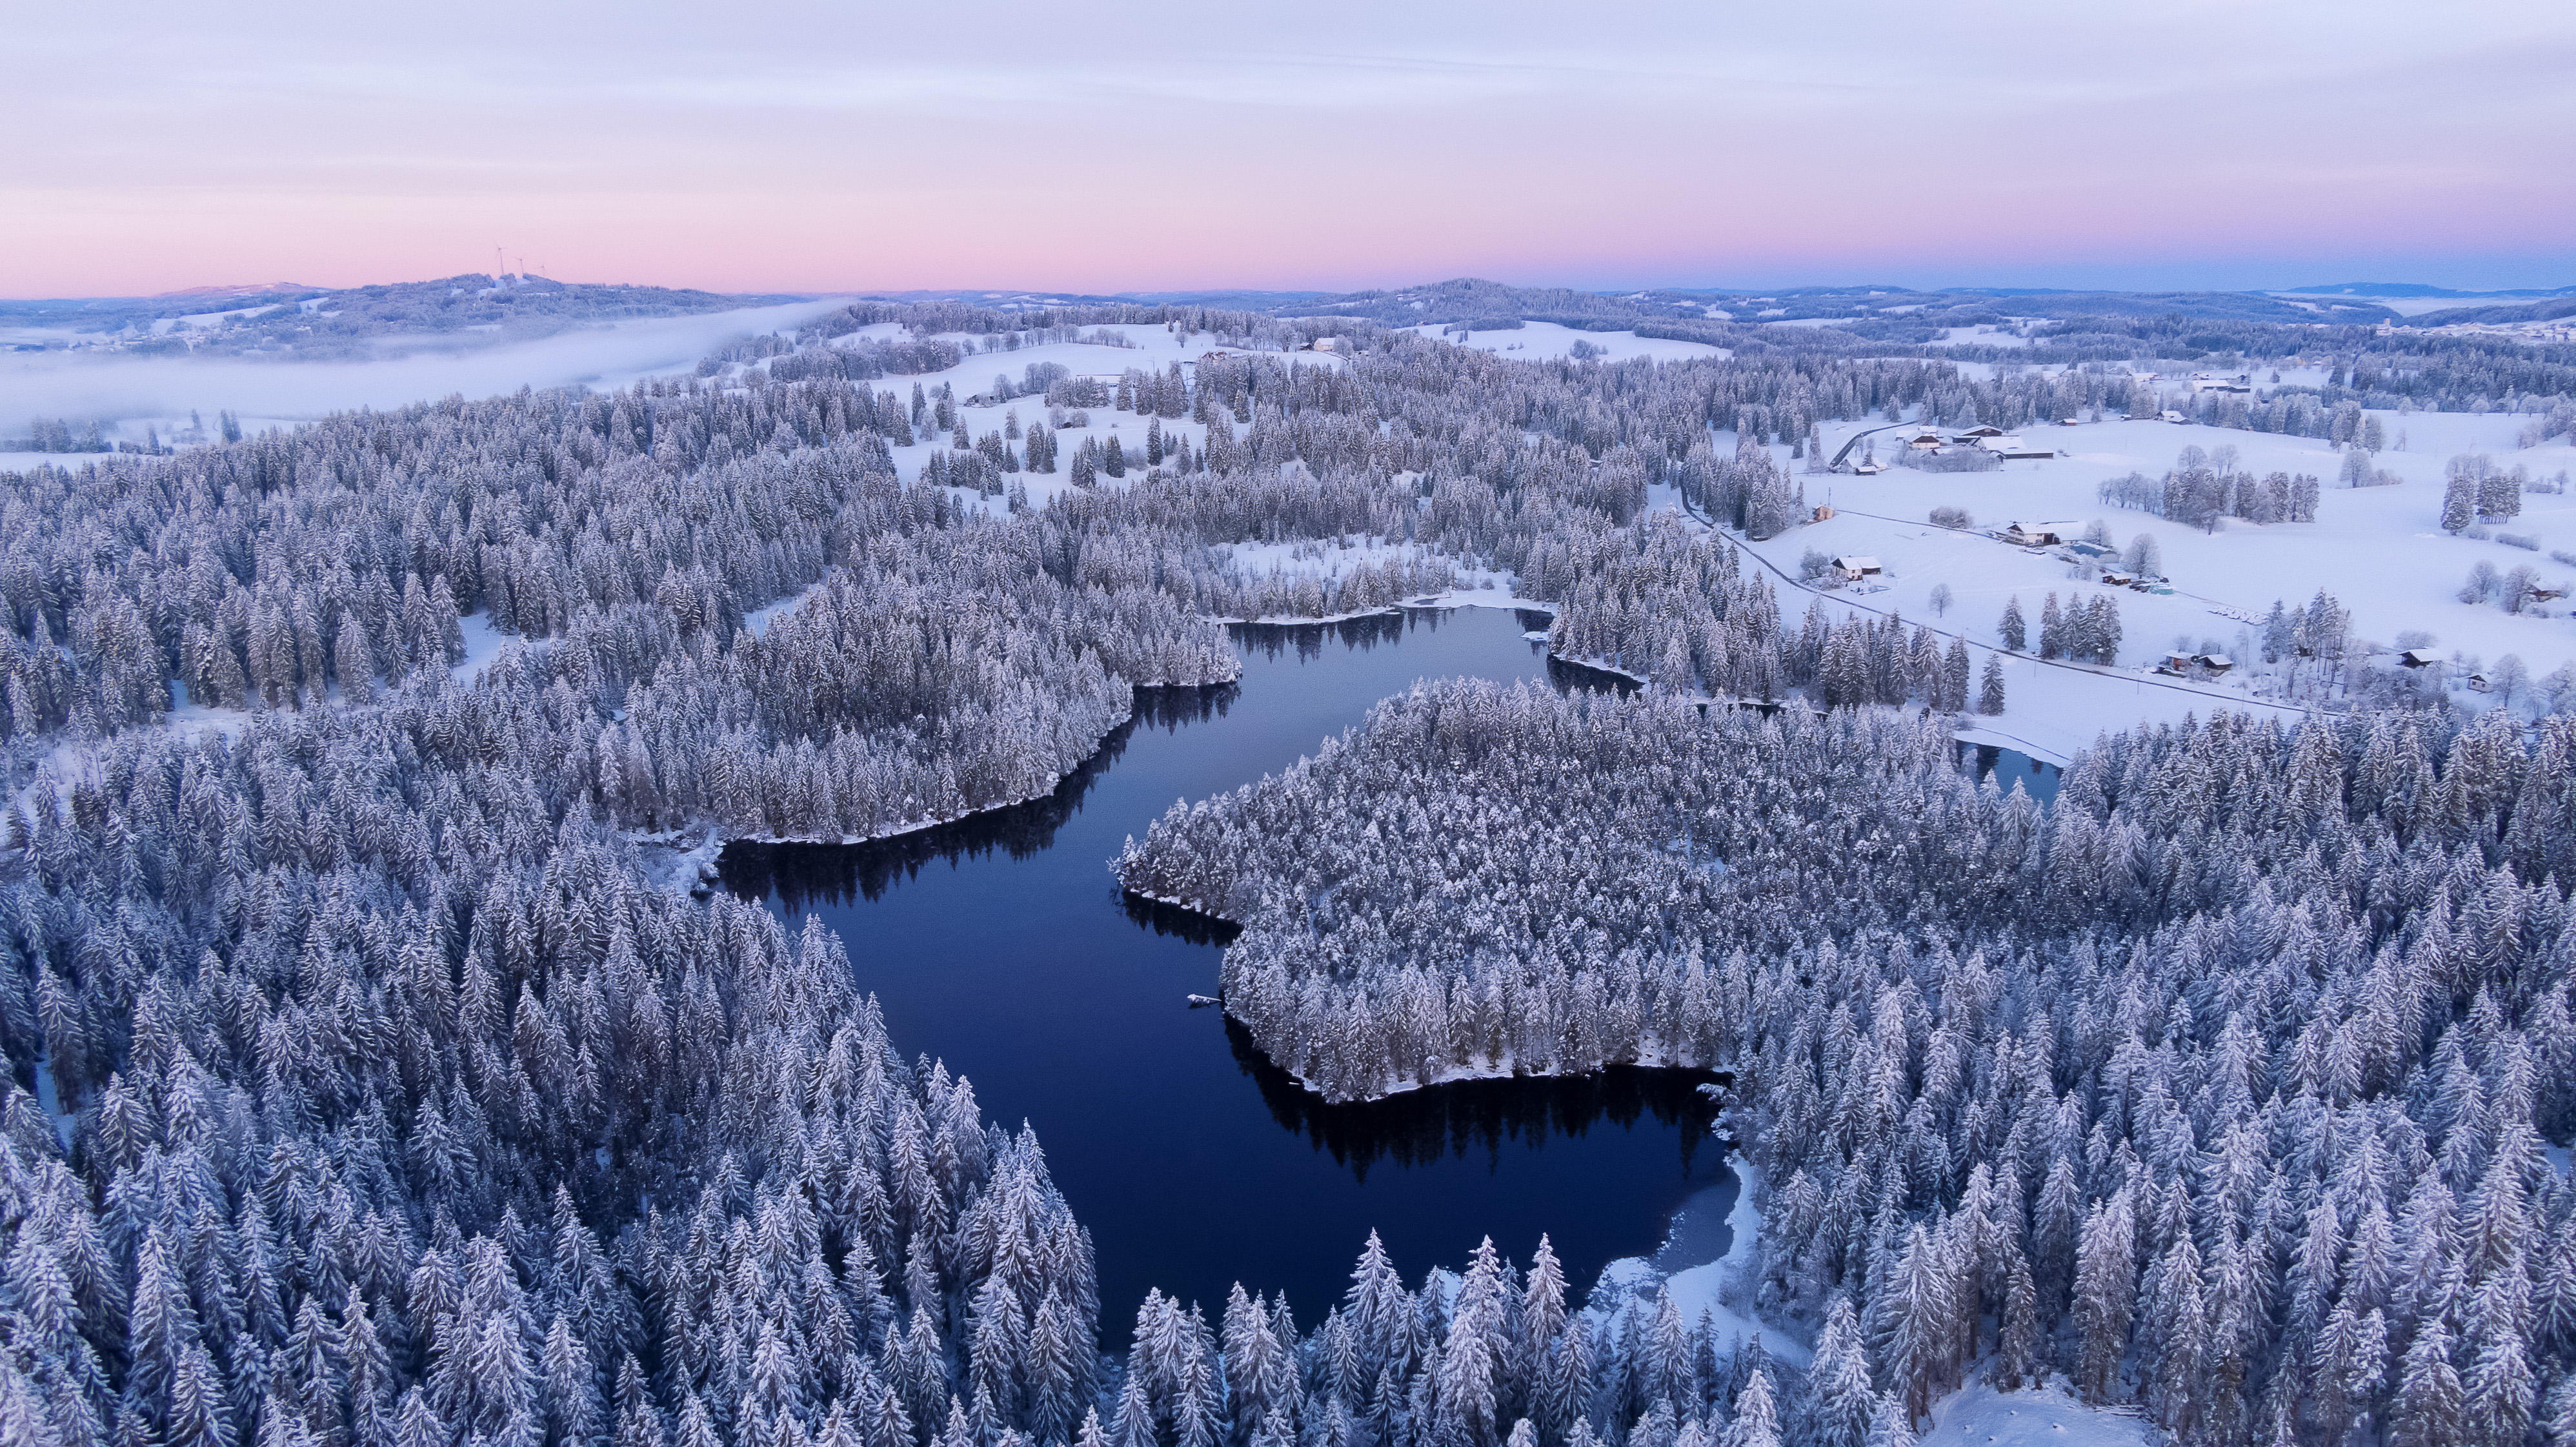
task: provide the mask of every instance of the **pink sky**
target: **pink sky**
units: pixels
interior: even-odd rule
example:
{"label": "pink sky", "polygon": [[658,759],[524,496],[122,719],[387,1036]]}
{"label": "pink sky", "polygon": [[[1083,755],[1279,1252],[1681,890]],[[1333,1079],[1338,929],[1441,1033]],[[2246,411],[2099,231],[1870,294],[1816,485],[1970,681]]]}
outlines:
{"label": "pink sky", "polygon": [[1830,282],[2259,287],[2372,278],[2483,286],[2575,284],[2576,7],[2168,0],[2156,6],[1745,4],[989,4],[896,11],[855,4],[361,7],[249,2],[21,8],[11,22],[13,143],[0,158],[0,295],[101,295],[285,278],[325,286],[490,269],[494,245],[555,277],[753,290],[1014,286],[1096,291],[1230,286],[1337,289],[1471,275],[1588,286]]}

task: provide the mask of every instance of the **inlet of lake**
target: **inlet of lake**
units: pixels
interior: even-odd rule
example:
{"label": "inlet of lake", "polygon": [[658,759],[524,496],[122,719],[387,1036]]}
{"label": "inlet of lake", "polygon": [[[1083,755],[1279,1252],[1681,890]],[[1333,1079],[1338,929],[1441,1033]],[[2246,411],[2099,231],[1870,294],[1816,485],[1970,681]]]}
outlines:
{"label": "inlet of lake", "polygon": [[[732,844],[719,861],[723,885],[798,924],[811,912],[840,935],[862,988],[878,996],[896,1043],[970,1079],[987,1117],[1035,1127],[1054,1179],[1095,1239],[1105,1339],[1120,1342],[1149,1286],[1219,1312],[1231,1284],[1287,1294],[1303,1326],[1339,1299],[1372,1228],[1410,1282],[1434,1266],[1460,1267],[1482,1237],[1524,1266],[1545,1232],[1579,1296],[1612,1258],[1657,1254],[1679,1207],[1690,1205],[1665,1257],[1688,1245],[1699,1260],[1723,1250],[1734,1185],[1697,1072],[1623,1069],[1584,1079],[1467,1081],[1359,1105],[1325,1105],[1260,1058],[1218,1010],[1185,1003],[1216,991],[1224,930],[1207,920],[1121,896],[1108,862],[1176,801],[1199,801],[1285,768],[1420,679],[1467,676],[1581,689],[1626,685],[1610,676],[1554,663],[1526,632],[1547,626],[1545,614],[1476,607],[1410,610],[1334,624],[1230,628],[1245,667],[1239,683],[1211,688],[1139,690],[1137,715],[1048,798],[889,840],[854,846]],[[1962,764],[2016,772],[2028,760],[1986,752]]]}

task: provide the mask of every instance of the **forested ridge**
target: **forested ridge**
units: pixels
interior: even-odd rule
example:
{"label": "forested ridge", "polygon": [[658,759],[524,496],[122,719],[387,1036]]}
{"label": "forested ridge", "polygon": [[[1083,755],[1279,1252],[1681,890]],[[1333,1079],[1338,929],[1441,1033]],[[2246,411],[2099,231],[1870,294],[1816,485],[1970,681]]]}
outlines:
{"label": "forested ridge", "polygon": [[2462,727],[2425,714],[2320,717],[2293,730],[2238,717],[2108,736],[2069,770],[2051,811],[1964,779],[1937,727],[1864,707],[1811,716],[1456,683],[1418,690],[1290,772],[1168,815],[1116,865],[1125,886],[1242,922],[1225,964],[1225,1003],[1272,1059],[1339,1100],[1470,1074],[1580,1072],[1632,1061],[1732,1070],[1731,1123],[1767,1186],[1757,1304],[1819,1331],[1809,1407],[1818,1441],[1857,1442],[1874,1418],[1873,1382],[1917,1416],[1979,1361],[2005,1387],[2062,1369],[2093,1402],[2138,1404],[2179,1440],[2517,1444],[2576,1426],[2576,1187],[2543,1147],[2576,1129],[2576,941],[2564,879],[2576,878],[2576,722],[2553,717],[2531,733],[2501,709]]}
{"label": "forested ridge", "polygon": [[[2356,1243],[2373,1201],[2438,1212],[2399,1234],[2450,1294],[2399,1298],[2336,1284],[2262,1298],[2269,1320],[2379,1321],[2390,1363],[2443,1330],[2465,1411],[2501,1444],[2515,1382],[2529,1423],[2566,1351],[2566,1194],[2532,1132],[2565,1131],[2565,732],[2525,743],[2428,713],[2346,726],[2296,802],[2265,802],[2286,741],[2231,723],[2137,750],[2053,817],[1965,786],[1935,731],[1864,705],[1962,706],[1964,656],[1894,619],[1783,628],[1770,584],[1643,508],[1652,486],[1756,533],[1796,514],[1798,484],[1757,445],[1872,409],[2046,410],[2028,381],[1966,382],[1941,363],[1777,356],[1676,366],[1514,363],[1361,327],[1125,306],[1002,323],[969,308],[879,309],[693,378],[343,415],[287,434],[0,480],[0,755],[11,804],[0,824],[0,1437],[58,1447],[1046,1447],[1697,1447],[1892,1435],[1967,1356],[1965,1288],[2017,1242],[2038,1289],[2056,1259],[1996,1201],[2072,1174],[2077,1204],[2129,1226],[2138,1264],[2171,1257],[2176,1189],[2203,1260],[2278,1266],[2320,1203]],[[1494,1251],[1409,1290],[1372,1242],[1342,1303],[1146,1301],[1127,1352],[1101,1355],[1089,1240],[1051,1185],[1034,1132],[983,1121],[969,1084],[902,1052],[828,936],[652,886],[634,837],[685,828],[744,838],[869,836],[1043,793],[1134,708],[1136,686],[1221,681],[1237,664],[1210,617],[1383,607],[1471,563],[1563,602],[1557,645],[1689,692],[1853,705],[1721,745],[1678,703],[1455,702],[1451,726],[1490,713],[1529,737],[1496,784],[1566,791],[1551,858],[1588,891],[1578,926],[1542,914],[1559,871],[1489,894],[1378,850],[1341,903],[1416,956],[1335,1077],[1351,1094],[1436,1067],[1467,1019],[1466,1061],[1655,1058],[1726,1060],[1772,1199],[1782,1241],[1832,1243],[1777,1268],[1769,1309],[1826,1333],[1814,1383],[1657,1301],[1575,1311],[1544,1241],[1523,1269]],[[864,385],[1025,333],[1117,323],[1286,346],[1322,331],[1351,341],[1335,367],[1264,353],[1122,379],[1108,406],[1206,423],[1204,441],[1032,507],[981,506],[985,469],[1027,464],[1026,441],[964,439],[953,396]],[[2174,1122],[2236,1119],[2195,1062],[2241,1048],[2265,1184],[2236,1217]],[[1439,942],[1469,919],[1554,984],[1551,950],[1595,993],[1460,1000]],[[1227,549],[1352,537],[1402,549],[1334,580],[1250,572]],[[1827,1131],[1796,1073],[1858,1059],[1888,1087]],[[1677,941],[1696,930],[1714,1037],[1655,1014]],[[2312,1357],[2256,1355],[2243,1395],[2268,1432]],[[1762,762],[1807,772],[1777,839],[1744,809]],[[2518,1188],[2518,1279],[2461,1226]],[[2190,811],[2242,797],[2245,829],[2223,853],[2188,844]],[[2122,1336],[2105,1397],[2139,1391],[2170,1354]],[[1352,1006],[1311,975],[1270,997],[1276,1023]],[[1635,777],[1567,772],[1545,738],[1588,737]],[[1530,1026],[1529,1001],[1596,999],[1589,1035]],[[2300,1070],[2305,1011],[2331,1023],[2310,1052],[2362,1053],[2359,1075]],[[888,451],[947,433],[933,479],[902,480]],[[915,329],[842,364],[821,349],[888,319]],[[1427,774],[1386,798],[1476,825]],[[2319,1141],[2368,1137],[2379,1173],[2325,1166]],[[1400,912],[1367,905],[1377,880],[1441,884]],[[2337,1404],[2294,1398],[2292,1431],[2325,1441]],[[2031,1299],[2039,1351],[2064,1352],[2056,1297]],[[1904,1270],[1949,1313],[1888,1314]],[[1836,1346],[1834,1296],[1862,1306],[1863,1348]],[[510,640],[461,678],[468,628]],[[1301,779],[1371,758],[1371,730]],[[1816,900],[1845,895],[1853,917],[1811,929]],[[2192,1429],[2237,1441],[2242,1420],[2205,1412]],[[1449,858],[1521,868],[1480,841]],[[1220,880],[1161,891],[1215,903]]]}

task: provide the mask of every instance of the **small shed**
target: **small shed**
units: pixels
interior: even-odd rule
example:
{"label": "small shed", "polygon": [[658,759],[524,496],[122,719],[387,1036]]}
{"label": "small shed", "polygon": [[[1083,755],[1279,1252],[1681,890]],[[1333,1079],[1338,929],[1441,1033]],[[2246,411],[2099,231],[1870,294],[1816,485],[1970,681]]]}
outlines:
{"label": "small shed", "polygon": [[2492,681],[2486,673],[2472,673],[2467,680],[2468,687],[2474,691],[2484,693],[2492,691],[2493,686]]}
{"label": "small shed", "polygon": [[2186,425],[2192,420],[2179,410],[2167,409],[2162,414],[2162,420],[2168,423],[2180,425]]}
{"label": "small shed", "polygon": [[2002,460],[2048,460],[2058,456],[2054,450],[2033,448],[2019,445],[2016,439],[2015,445],[1994,448],[1995,455]]}
{"label": "small shed", "polygon": [[1832,558],[1832,566],[1838,576],[1847,581],[1878,575],[1883,571],[1880,562],[1874,556],[1862,555],[1845,555]]}
{"label": "small shed", "polygon": [[1962,442],[1976,443],[1992,438],[2001,438],[2006,435],[2001,429],[1991,426],[1979,426],[1961,431],[1955,439]]}
{"label": "small shed", "polygon": [[2204,653],[2195,655],[2198,664],[2213,673],[2225,673],[2233,667],[2232,657],[2222,653]]}
{"label": "small shed", "polygon": [[1811,521],[1818,523],[1829,521],[1835,516],[1835,509],[1830,505],[1818,505],[1814,509]]}
{"label": "small shed", "polygon": [[2126,587],[2135,582],[2134,575],[2116,571],[2106,571],[2099,581],[2107,586]]}
{"label": "small shed", "polygon": [[1874,458],[1866,458],[1854,465],[1853,470],[1857,475],[1867,476],[1880,474],[1886,470],[1885,465]]}
{"label": "small shed", "polygon": [[2439,661],[2438,655],[2430,648],[2415,648],[2401,651],[2398,655],[2398,660],[2401,665],[2408,668],[2420,668],[2432,666]]}

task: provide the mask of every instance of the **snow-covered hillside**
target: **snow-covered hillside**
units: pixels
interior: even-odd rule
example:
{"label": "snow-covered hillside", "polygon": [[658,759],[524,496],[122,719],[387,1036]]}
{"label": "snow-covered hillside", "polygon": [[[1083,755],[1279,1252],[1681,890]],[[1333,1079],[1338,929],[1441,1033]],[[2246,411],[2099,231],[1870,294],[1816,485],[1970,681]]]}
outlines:
{"label": "snow-covered hillside", "polygon": [[[149,429],[167,444],[191,427],[192,410],[209,430],[218,412],[234,412],[247,433],[314,420],[337,410],[396,407],[452,394],[478,398],[533,388],[578,385],[601,389],[626,385],[638,378],[686,370],[712,350],[733,339],[793,329],[846,303],[822,300],[680,316],[617,321],[528,341],[465,351],[430,351],[373,360],[285,362],[228,357],[149,356],[125,352],[48,351],[0,355],[0,437],[22,437],[38,418],[100,419],[107,441],[143,441]],[[0,470],[79,462],[82,457],[0,452]]]}
{"label": "snow-covered hillside", "polygon": [[[1115,379],[1129,369],[1162,372],[1177,362],[1187,375],[1208,353],[1229,351],[1208,334],[1179,335],[1159,325],[1100,325],[1091,333],[1120,335],[1133,345],[1124,347],[1085,342],[1059,342],[992,352],[974,352],[956,366],[941,371],[888,378],[871,386],[907,396],[915,383],[933,393],[943,385],[952,389],[968,431],[975,436],[1004,429],[1014,414],[1022,429],[1047,422],[1048,408],[1041,397],[1028,396],[974,406],[972,399],[991,394],[996,377],[1007,377],[1016,387],[1032,365],[1060,364],[1074,375]],[[1060,452],[1068,459],[1084,440],[1119,438],[1140,473],[1150,419],[1104,406],[1088,409],[1088,426],[1058,429]],[[1061,462],[1056,473],[1020,472],[1012,476],[1036,506],[1072,486],[1070,472]],[[951,447],[947,436],[939,435],[893,451],[900,475],[915,479],[932,456]],[[1208,427],[1185,417],[1160,419],[1165,438],[1187,438],[1193,447],[1203,447]],[[1299,365],[1339,367],[1343,360],[1331,352],[1300,352],[1289,358]],[[878,324],[851,336],[885,341],[905,334],[898,324]],[[929,339],[971,344],[978,338],[944,333]],[[1004,507],[1001,499],[984,499],[983,507]]]}
{"label": "snow-covered hillside", "polygon": [[[2519,615],[2457,597],[2474,564],[2534,567],[2544,583],[2576,582],[2576,571],[2549,554],[2576,549],[2576,494],[2526,493],[2520,518],[2491,532],[2537,538],[2537,551],[2441,530],[2446,461],[2476,451],[2545,480],[2576,465],[2576,447],[2559,444],[2516,451],[2520,414],[2377,414],[2393,444],[2374,465],[2403,479],[2398,485],[2354,489],[2335,485],[2345,455],[2320,440],[2195,425],[2118,421],[2027,429],[2026,442],[2062,455],[1985,472],[1938,473],[1897,466],[1876,475],[1804,475],[1809,503],[1833,507],[1834,516],[1749,547],[1792,577],[1807,553],[1874,556],[1886,571],[1862,585],[1830,593],[1829,608],[1891,611],[1991,647],[2006,600],[2016,597],[2034,626],[2049,592],[2067,602],[2102,594],[2117,600],[2125,630],[2118,670],[2054,668],[2028,657],[2007,666],[2010,704],[1996,734],[2061,758],[2107,728],[2249,705],[2245,670],[2216,684],[2154,677],[2149,668],[2169,647],[2252,657],[2253,629],[2277,600],[2294,607],[2324,589],[2351,611],[2355,635],[2387,653],[2402,635],[2431,634],[2433,650],[2468,671],[2514,653],[2534,679],[2576,660],[2576,627],[2562,601]],[[2136,471],[2158,478],[2190,447],[2236,449],[2239,470],[2317,475],[2323,482],[2316,522],[2257,525],[2233,518],[2212,532],[2102,502],[2101,483]],[[2142,534],[2155,540],[2174,593],[2157,596],[2099,584],[2100,567],[2072,568],[2057,549],[2023,549],[1986,535],[2011,523],[2043,524],[2076,539],[2098,518],[2123,550]],[[1937,507],[1964,508],[1976,529],[1936,528],[1926,518]],[[1827,453],[1873,422],[1825,429]],[[1882,459],[1903,448],[1901,431],[1876,438]],[[1935,611],[1934,589],[1947,589],[1949,607]]]}
{"label": "snow-covered hillside", "polygon": [[1640,337],[1633,331],[1582,331],[1551,322],[1526,321],[1520,328],[1458,332],[1451,326],[1432,324],[1411,328],[1415,333],[1517,360],[1552,361],[1580,355],[1574,349],[1580,344],[1592,349],[1587,355],[1603,361],[1627,361],[1643,357],[1661,361],[1677,361],[1728,356],[1727,350],[1704,342]]}

